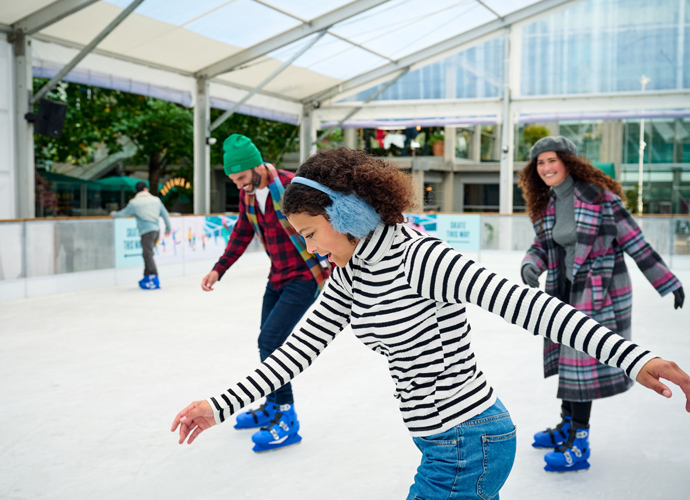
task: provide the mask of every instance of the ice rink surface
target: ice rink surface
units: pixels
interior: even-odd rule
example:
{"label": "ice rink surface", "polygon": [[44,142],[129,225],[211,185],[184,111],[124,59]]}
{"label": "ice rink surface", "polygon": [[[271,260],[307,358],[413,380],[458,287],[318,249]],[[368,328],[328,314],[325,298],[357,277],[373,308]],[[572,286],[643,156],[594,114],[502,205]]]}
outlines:
{"label": "ice rink surface", "polygon": [[[237,431],[227,423],[204,432],[193,445],[177,445],[177,436],[169,431],[174,415],[191,401],[214,395],[251,370],[258,360],[256,341],[268,265],[264,255],[245,255],[210,294],[200,290],[201,275],[170,278],[161,273],[162,291],[143,291],[133,284],[0,303],[0,497],[4,499],[172,499],[195,498],[312,500],[405,499],[420,457],[399,416],[384,358],[366,349],[347,328],[306,372],[293,383],[303,439],[299,445],[259,455],[251,451],[251,430]],[[518,448],[515,466],[501,493],[501,499],[639,499],[690,498],[690,415],[684,412],[684,397],[676,385],[669,401],[638,385],[623,395],[595,401],[592,414],[590,471],[556,474],[543,471],[543,452],[530,447],[532,433],[559,421],[559,404],[555,397],[556,379],[542,379],[541,340],[473,306],[469,313],[479,365],[511,413],[518,429]],[[690,302],[681,311],[673,309],[673,296],[661,298],[633,264],[633,339],[690,371]],[[501,274],[517,281],[520,254],[484,252],[479,262]],[[674,270],[690,291],[690,272]]]}

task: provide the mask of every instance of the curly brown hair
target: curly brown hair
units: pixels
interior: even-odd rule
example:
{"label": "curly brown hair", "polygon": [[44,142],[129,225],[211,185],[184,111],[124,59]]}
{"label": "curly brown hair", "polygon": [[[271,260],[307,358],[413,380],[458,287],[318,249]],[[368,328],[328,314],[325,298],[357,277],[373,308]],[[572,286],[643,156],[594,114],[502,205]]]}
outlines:
{"label": "curly brown hair", "polygon": [[[532,221],[539,219],[544,213],[550,196],[549,189],[537,172],[537,164],[538,156],[527,164],[519,174],[518,186],[522,189],[522,194],[525,201],[528,215]],[[564,165],[568,173],[576,179],[596,185],[617,195],[625,202],[625,197],[621,184],[594,166],[585,158],[565,152],[555,151],[557,155]]]}
{"label": "curly brown hair", "polygon": [[[372,206],[381,217],[383,223],[391,226],[405,221],[404,211],[415,208],[413,184],[410,177],[395,166],[378,157],[371,156],[363,151],[344,148],[336,148],[318,152],[306,160],[297,171],[296,175],[316,181],[335,191],[347,194],[355,193]],[[322,215],[328,218],[325,209],[333,203],[330,197],[325,193],[301,184],[292,183],[285,189],[282,208],[284,215],[304,213],[314,216]]]}

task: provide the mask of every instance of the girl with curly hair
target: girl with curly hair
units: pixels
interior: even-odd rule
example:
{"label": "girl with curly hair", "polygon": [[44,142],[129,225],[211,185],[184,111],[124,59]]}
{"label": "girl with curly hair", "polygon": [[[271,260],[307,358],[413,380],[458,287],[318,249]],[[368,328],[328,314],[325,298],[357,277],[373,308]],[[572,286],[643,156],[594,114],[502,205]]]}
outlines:
{"label": "girl with curly hair", "polygon": [[[675,309],[682,307],[684,300],[683,286],[644,238],[640,229],[623,205],[624,196],[620,184],[578,155],[576,145],[566,138],[560,136],[542,138],[530,150],[530,163],[520,172],[519,183],[537,236],[522,262],[521,273],[523,281],[534,288],[539,286],[538,276],[546,270],[546,292],[573,306],[626,339],[631,339],[631,284],[623,253],[627,253],[633,258],[644,275],[662,296],[672,292],[675,297]],[[544,377],[559,374],[558,397],[561,401],[561,421],[557,426],[535,434],[533,447],[553,449],[545,455],[546,469],[553,472],[589,468],[589,421],[593,400],[618,394],[628,390],[634,382],[624,370],[597,362],[589,355],[564,344],[560,344],[544,339]]]}
{"label": "girl with curly hair", "polygon": [[[404,225],[404,212],[414,204],[411,179],[396,167],[359,151],[335,149],[317,153],[304,162],[283,195],[283,210],[291,224],[304,239],[309,252],[325,255],[336,266],[315,306],[284,344],[243,380],[216,396],[190,404],[175,417],[172,430],[179,428],[180,443],[194,441],[199,434],[304,371],[346,326],[368,347],[386,357],[404,423],[423,456],[407,498],[496,498],[510,472],[515,456],[516,429],[509,415],[474,357],[465,303],[473,303],[530,331],[581,348],[638,379],[643,384],[668,397],[671,391],[658,380],[660,375],[681,385],[689,399],[686,408],[690,412],[690,377],[673,363],[656,358],[653,354],[615,334],[569,306],[535,288],[513,283],[479,266],[443,242]],[[275,434],[275,440],[285,439],[291,429],[283,429]]]}

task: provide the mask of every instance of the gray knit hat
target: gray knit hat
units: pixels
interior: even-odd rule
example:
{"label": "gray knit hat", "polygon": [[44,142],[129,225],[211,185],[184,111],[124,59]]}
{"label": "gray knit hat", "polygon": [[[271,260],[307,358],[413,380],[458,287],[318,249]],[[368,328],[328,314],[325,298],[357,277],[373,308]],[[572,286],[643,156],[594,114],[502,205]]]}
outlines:
{"label": "gray knit hat", "polygon": [[530,160],[532,160],[542,153],[550,151],[559,152],[564,152],[577,155],[577,147],[572,141],[562,136],[554,136],[556,137],[548,136],[550,137],[545,137],[537,141],[530,150]]}

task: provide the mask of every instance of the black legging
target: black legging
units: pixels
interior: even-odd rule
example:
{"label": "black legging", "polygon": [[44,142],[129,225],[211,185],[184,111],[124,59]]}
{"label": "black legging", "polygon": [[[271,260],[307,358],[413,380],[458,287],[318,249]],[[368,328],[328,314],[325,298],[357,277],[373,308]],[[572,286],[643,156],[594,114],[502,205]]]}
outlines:
{"label": "black legging", "polygon": [[[590,418],[592,403],[591,401],[587,402],[577,402],[562,400],[562,410],[563,416],[569,416],[582,427],[588,427]],[[572,285],[571,281],[566,279],[565,281],[562,300],[569,302],[571,289]]]}
{"label": "black legging", "polygon": [[589,423],[592,405],[592,401],[584,402],[575,402],[562,400],[562,408],[563,416],[570,416],[576,422],[585,428],[589,427]]}

